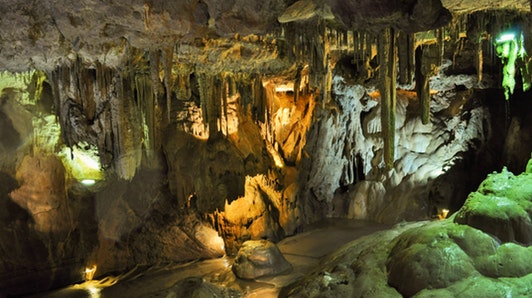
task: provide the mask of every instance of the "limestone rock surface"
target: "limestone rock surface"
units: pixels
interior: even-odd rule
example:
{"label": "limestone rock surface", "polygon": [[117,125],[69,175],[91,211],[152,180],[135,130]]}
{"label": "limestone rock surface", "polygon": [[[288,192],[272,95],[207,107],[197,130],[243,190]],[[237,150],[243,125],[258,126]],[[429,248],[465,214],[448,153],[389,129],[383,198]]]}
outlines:
{"label": "limestone rock surface", "polygon": [[235,259],[232,269],[236,276],[243,279],[253,279],[265,276],[278,275],[291,269],[291,265],[284,257],[277,246],[273,242],[264,240],[251,240],[243,243]]}

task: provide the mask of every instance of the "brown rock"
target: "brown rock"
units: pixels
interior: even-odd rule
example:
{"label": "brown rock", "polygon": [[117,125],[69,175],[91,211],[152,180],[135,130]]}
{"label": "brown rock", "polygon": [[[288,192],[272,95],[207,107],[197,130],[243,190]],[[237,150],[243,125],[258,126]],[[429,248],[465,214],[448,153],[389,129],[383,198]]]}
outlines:
{"label": "brown rock", "polygon": [[276,245],[272,242],[265,240],[252,240],[244,242],[240,249],[232,267],[233,272],[240,278],[245,279],[253,279],[265,276],[275,275],[283,273],[291,269],[292,267],[284,257]]}

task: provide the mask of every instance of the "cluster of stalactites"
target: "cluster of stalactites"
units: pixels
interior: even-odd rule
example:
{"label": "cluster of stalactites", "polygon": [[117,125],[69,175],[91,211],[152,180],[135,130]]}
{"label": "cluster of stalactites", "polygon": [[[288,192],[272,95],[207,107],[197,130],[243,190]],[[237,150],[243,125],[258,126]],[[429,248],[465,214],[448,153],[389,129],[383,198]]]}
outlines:
{"label": "cluster of stalactites", "polygon": [[[377,33],[366,31],[352,30],[344,31],[329,28],[323,20],[315,20],[316,24],[305,26],[290,23],[285,25],[284,36],[286,43],[284,51],[286,56],[298,65],[294,81],[294,91],[296,101],[301,90],[312,90],[316,88],[320,90],[320,99],[325,104],[330,98],[332,71],[331,56],[352,55],[355,71],[354,77],[360,82],[366,82],[372,79],[379,79],[382,98],[382,117],[384,148],[384,160],[387,168],[392,168],[394,160],[394,149],[395,135],[394,131],[396,74],[400,84],[411,84],[415,74],[417,88],[419,97],[422,102],[422,117],[424,124],[429,122],[430,89],[428,84],[430,76],[434,74],[441,62],[443,53],[443,31],[435,31],[430,33],[437,36],[433,46],[428,46],[416,39],[416,35],[403,33],[390,29]],[[301,88],[302,71],[308,66],[309,84],[306,89]]]}
{"label": "cluster of stalactites", "polygon": [[226,136],[235,131],[237,127],[231,128],[231,124],[237,122],[240,115],[249,117],[254,121],[266,122],[269,116],[266,92],[262,84],[262,76],[257,73],[250,74],[225,72],[213,74],[211,73],[202,72],[194,74],[198,84],[203,123],[208,131],[209,138],[213,138],[222,134]]}
{"label": "cluster of stalactites", "polygon": [[[159,77],[159,60],[156,53],[130,49],[129,58],[123,69],[113,69],[98,63],[88,66],[79,59],[69,64],[64,65],[47,74],[53,90],[55,112],[60,121],[62,136],[65,145],[72,147],[84,143],[97,147],[102,165],[114,168],[120,178],[131,179],[142,162],[147,166],[154,165],[154,152],[160,149],[161,143],[158,133],[163,123],[159,120],[170,113],[170,96],[166,96],[166,106],[161,105],[165,101],[159,97],[161,81]],[[164,80],[167,94],[171,92],[172,83],[171,76],[171,58],[163,58],[165,69]]]}
{"label": "cluster of stalactites", "polygon": [[[321,93],[323,103],[329,102],[332,82],[332,73],[331,56],[332,44],[336,43],[339,48],[343,42],[347,42],[347,35],[343,35],[327,27],[325,21],[317,19],[312,25],[307,26],[303,26],[293,23],[285,24],[284,33],[283,38],[286,40],[284,52],[288,59],[295,62],[297,66],[294,82],[294,100],[296,103],[301,91],[306,92],[318,89]],[[308,73],[309,81],[305,88],[301,88],[303,75],[304,70]]]}
{"label": "cluster of stalactites", "polygon": [[[532,86],[531,61],[526,54],[532,50],[532,38],[529,33],[532,26],[530,19],[530,13],[511,10],[503,10],[491,11],[479,11],[469,15],[459,17],[453,26],[450,26],[449,31],[456,32],[455,35],[461,35],[457,38],[451,37],[455,40],[462,40],[466,39],[476,47],[475,64],[478,76],[478,80],[482,81],[483,64],[487,62],[493,66],[502,64],[502,68],[501,79],[505,94],[506,99],[509,99],[515,85],[515,74],[518,69],[521,73],[523,86],[523,90],[527,90]],[[512,47],[510,53],[501,50],[506,46]],[[456,56],[462,48],[457,47],[455,53]]]}

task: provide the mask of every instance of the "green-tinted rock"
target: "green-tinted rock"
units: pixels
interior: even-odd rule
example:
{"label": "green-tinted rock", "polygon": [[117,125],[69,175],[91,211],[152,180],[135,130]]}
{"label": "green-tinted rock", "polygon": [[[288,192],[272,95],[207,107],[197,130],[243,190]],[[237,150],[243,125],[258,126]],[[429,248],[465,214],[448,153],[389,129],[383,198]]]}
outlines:
{"label": "green-tinted rock", "polygon": [[507,243],[500,246],[495,254],[479,258],[475,263],[476,263],[477,270],[487,277],[521,277],[532,273],[532,263],[528,260],[532,259],[532,247],[525,247],[511,243]]}
{"label": "green-tinted rock", "polygon": [[477,191],[470,194],[464,205],[457,213],[454,220],[456,223],[465,224],[479,229],[487,233],[495,236],[503,242],[516,242],[524,244],[528,244],[532,243],[532,222],[530,216],[532,212],[532,175],[526,173],[516,176],[509,172],[504,167],[503,172],[490,174],[482,183]]}
{"label": "green-tinted rock", "polygon": [[[443,288],[463,279],[478,274],[470,257],[451,238],[460,238],[468,228],[450,223],[435,222],[418,229],[409,230],[398,237],[391,251],[386,265],[388,272],[388,283],[405,296],[411,296],[426,288]],[[482,250],[486,250],[482,243],[478,243]],[[491,245],[491,241],[487,241],[487,246]],[[480,253],[471,252],[476,256]],[[469,245],[468,250],[474,250]]]}

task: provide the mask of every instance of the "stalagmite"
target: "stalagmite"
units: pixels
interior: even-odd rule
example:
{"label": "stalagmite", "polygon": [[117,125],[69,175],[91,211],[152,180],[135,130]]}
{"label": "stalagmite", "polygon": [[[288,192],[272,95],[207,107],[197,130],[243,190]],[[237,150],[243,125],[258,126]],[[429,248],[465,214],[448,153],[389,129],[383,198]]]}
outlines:
{"label": "stalagmite", "polygon": [[393,29],[387,27],[379,36],[379,46],[380,62],[381,66],[380,71],[380,75],[381,111],[382,136],[384,143],[384,161],[388,169],[393,168],[395,151],[395,121],[396,99],[396,79],[397,73],[396,64],[397,54],[395,33]]}

